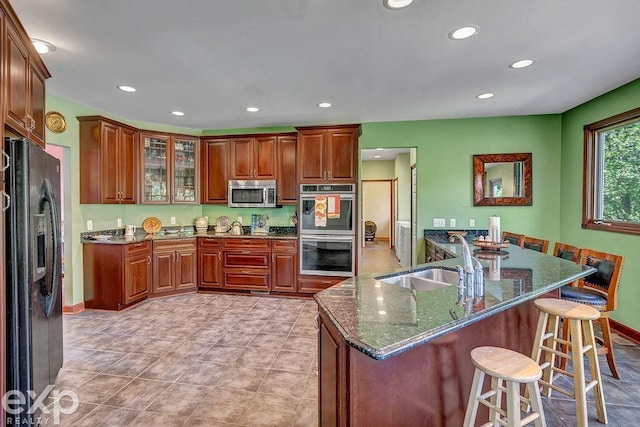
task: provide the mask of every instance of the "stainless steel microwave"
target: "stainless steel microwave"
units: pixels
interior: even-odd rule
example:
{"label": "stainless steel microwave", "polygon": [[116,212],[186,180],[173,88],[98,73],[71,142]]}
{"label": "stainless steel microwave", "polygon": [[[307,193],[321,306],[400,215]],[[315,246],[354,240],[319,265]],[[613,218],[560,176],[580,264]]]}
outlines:
{"label": "stainless steel microwave", "polygon": [[231,207],[249,208],[254,207],[276,207],[276,180],[229,180],[228,185],[228,206]]}

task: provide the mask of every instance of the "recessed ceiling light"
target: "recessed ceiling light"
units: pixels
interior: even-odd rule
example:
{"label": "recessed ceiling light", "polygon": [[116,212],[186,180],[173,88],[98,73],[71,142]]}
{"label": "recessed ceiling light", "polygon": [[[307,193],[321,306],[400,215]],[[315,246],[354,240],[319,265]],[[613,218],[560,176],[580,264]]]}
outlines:
{"label": "recessed ceiling light", "polygon": [[381,151],[385,149],[383,148],[376,148],[377,151]]}
{"label": "recessed ceiling light", "polygon": [[259,110],[259,108],[257,107],[248,107],[247,106],[246,111],[251,112],[258,112]]}
{"label": "recessed ceiling light", "polygon": [[328,108],[332,106],[332,104],[328,102],[322,102],[318,104],[318,107],[323,108]]}
{"label": "recessed ceiling light", "polygon": [[379,155],[375,155],[374,158],[381,158],[381,156]]}
{"label": "recessed ceiling light", "polygon": [[449,33],[449,38],[455,40],[459,40],[466,39],[475,35],[478,33],[478,28],[474,26],[466,26],[454,30]]}
{"label": "recessed ceiling light", "polygon": [[136,88],[135,88],[131,86],[124,85],[120,85],[116,87],[123,92],[128,92],[133,93],[131,92],[136,92]]}
{"label": "recessed ceiling light", "polygon": [[523,59],[514,62],[509,65],[509,68],[515,69],[519,69],[528,67],[532,65],[535,61],[532,59]]}
{"label": "recessed ceiling light", "polygon": [[45,54],[56,50],[56,47],[52,44],[46,41],[39,39],[31,39],[32,43],[34,46],[37,52],[41,54]]}
{"label": "recessed ceiling light", "polygon": [[495,94],[493,93],[483,93],[476,96],[479,99],[488,99],[494,97]]}
{"label": "recessed ceiling light", "polygon": [[386,311],[382,310],[378,311],[378,314],[381,315],[386,315],[387,313]]}
{"label": "recessed ceiling light", "polygon": [[185,114],[184,112],[180,111],[172,111],[171,114],[177,116],[184,116]]}
{"label": "recessed ceiling light", "polygon": [[414,0],[383,0],[383,6],[389,9],[394,10],[400,9],[406,7],[411,4]]}

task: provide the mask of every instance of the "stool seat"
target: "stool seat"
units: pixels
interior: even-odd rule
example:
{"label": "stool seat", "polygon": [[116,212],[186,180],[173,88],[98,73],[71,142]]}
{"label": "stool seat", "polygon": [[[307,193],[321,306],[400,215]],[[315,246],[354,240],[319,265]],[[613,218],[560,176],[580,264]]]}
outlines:
{"label": "stool seat", "polygon": [[607,298],[600,293],[584,288],[579,288],[574,286],[566,285],[561,288],[561,297],[562,299],[585,304],[592,306],[607,306]]}
{"label": "stool seat", "polygon": [[563,318],[579,320],[596,320],[600,318],[601,314],[597,309],[575,302],[565,300],[550,298],[539,298],[534,301],[535,306],[540,310],[555,316],[559,316]]}
{"label": "stool seat", "polygon": [[474,365],[491,376],[509,381],[520,383],[525,383],[537,381],[541,378],[542,371],[539,365],[529,357],[514,351],[508,349],[495,347],[479,347],[471,350],[471,358]]}

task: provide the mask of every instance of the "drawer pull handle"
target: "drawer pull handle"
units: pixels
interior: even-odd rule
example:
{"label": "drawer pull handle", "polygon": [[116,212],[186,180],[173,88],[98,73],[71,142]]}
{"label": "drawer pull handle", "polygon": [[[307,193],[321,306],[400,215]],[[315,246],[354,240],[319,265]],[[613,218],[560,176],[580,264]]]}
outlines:
{"label": "drawer pull handle", "polygon": [[251,274],[251,271],[249,270],[242,270],[242,273],[247,274]]}
{"label": "drawer pull handle", "polygon": [[249,254],[252,252],[250,251],[242,251],[242,254]]}
{"label": "drawer pull handle", "polygon": [[8,194],[5,192],[3,192],[3,194],[6,199],[6,204],[3,208],[2,210],[3,212],[8,210],[10,207],[10,202],[11,200],[9,194]]}
{"label": "drawer pull handle", "polygon": [[320,329],[319,324],[319,311],[314,317],[313,321],[313,325],[316,330],[318,330]]}
{"label": "drawer pull handle", "polygon": [[6,162],[3,166],[1,170],[2,171],[4,172],[5,171],[9,168],[10,164],[10,158],[8,154],[4,151],[3,150],[2,154]]}
{"label": "drawer pull handle", "polygon": [[322,283],[328,284],[333,283],[331,281],[327,280],[323,280]]}
{"label": "drawer pull handle", "polygon": [[147,264],[151,264],[151,256],[147,256]]}

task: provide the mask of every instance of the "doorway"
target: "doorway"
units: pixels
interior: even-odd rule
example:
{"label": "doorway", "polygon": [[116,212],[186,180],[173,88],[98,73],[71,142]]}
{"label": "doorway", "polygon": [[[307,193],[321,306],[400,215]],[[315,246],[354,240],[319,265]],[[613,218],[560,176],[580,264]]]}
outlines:
{"label": "doorway", "polygon": [[362,180],[362,216],[364,221],[363,234],[363,245],[366,246],[366,241],[377,242],[385,242],[388,247],[391,247],[391,242],[393,234],[392,219],[392,180]]}

